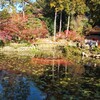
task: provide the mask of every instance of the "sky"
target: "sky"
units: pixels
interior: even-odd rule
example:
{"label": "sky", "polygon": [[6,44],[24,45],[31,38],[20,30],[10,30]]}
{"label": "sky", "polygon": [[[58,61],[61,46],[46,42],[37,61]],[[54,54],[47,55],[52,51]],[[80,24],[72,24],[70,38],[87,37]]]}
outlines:
{"label": "sky", "polygon": [[[22,11],[22,7],[18,7],[20,5],[15,6],[17,7],[17,12],[18,11]],[[31,2],[35,2],[37,0],[30,0]]]}
{"label": "sky", "polygon": [[[19,7],[20,4],[16,4],[18,5],[15,5],[17,9],[17,13],[19,11],[22,11],[22,7]],[[31,2],[35,2],[37,0],[30,0]],[[0,6],[0,11],[2,11],[3,10]],[[8,3],[6,6],[7,8]]]}

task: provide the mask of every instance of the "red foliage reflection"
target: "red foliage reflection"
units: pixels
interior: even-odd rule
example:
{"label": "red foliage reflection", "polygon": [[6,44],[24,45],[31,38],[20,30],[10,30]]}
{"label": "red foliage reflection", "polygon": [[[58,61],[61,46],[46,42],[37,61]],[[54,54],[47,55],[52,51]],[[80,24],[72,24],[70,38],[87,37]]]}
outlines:
{"label": "red foliage reflection", "polygon": [[72,63],[73,62],[63,59],[55,59],[41,58],[32,58],[31,61],[31,63],[41,64],[46,65],[53,65],[51,64],[59,65],[57,64],[62,65],[71,65]]}

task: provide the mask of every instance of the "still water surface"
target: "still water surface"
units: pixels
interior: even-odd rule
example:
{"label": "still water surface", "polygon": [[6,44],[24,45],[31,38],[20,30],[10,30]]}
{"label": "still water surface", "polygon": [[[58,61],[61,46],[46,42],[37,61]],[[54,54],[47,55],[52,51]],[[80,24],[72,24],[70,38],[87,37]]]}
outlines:
{"label": "still water surface", "polygon": [[99,59],[98,61],[94,59],[95,60],[88,59],[88,60],[79,58],[81,59],[67,60],[69,59],[62,60],[58,60],[34,58],[26,56],[12,56],[0,54],[0,100],[100,100],[100,68]]}

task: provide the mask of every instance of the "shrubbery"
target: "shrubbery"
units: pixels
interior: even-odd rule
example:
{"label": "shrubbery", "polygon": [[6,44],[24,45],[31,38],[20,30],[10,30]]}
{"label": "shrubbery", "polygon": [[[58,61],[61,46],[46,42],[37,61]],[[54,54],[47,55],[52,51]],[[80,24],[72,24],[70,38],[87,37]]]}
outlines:
{"label": "shrubbery", "polygon": [[0,39],[5,42],[7,42],[9,39],[10,41],[13,40],[13,42],[20,42],[22,41],[33,42],[35,38],[41,38],[41,37],[43,38],[47,36],[48,32],[45,22],[44,22],[39,19],[34,17],[33,19],[33,17],[31,18],[26,16],[24,20],[21,14],[13,14],[9,19],[8,21],[6,18],[6,22],[4,21],[5,19],[2,19],[0,20],[2,24],[0,24]]}

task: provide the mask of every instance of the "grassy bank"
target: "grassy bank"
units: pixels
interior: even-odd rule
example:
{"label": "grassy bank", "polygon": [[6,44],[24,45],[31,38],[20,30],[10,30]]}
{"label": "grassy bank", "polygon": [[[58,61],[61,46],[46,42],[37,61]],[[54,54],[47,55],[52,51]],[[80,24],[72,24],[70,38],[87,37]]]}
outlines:
{"label": "grassy bank", "polygon": [[36,45],[38,44],[33,45],[35,44],[27,44],[23,43],[23,44],[12,43],[8,45],[3,47],[0,47],[0,53],[7,54],[15,55],[19,55],[24,56],[25,55],[35,57],[39,57],[48,58],[46,57],[55,58],[60,58],[64,55],[62,55],[62,50],[60,50],[58,45],[54,44],[47,44],[43,43]]}
{"label": "grassy bank", "polygon": [[0,53],[6,54],[17,55],[26,56],[24,55],[35,57],[50,58],[61,58],[66,57],[70,59],[72,59],[74,57],[81,57],[83,51],[84,52],[88,54],[91,52],[91,53],[95,54],[100,53],[100,48],[92,48],[94,49],[90,51],[89,49],[85,48],[78,48],[76,44],[76,42],[68,41],[64,40],[60,40],[56,42],[54,42],[48,39],[40,39],[38,40],[33,44],[23,43],[18,44],[20,43],[11,43],[7,45],[3,46],[5,47],[0,47]]}

